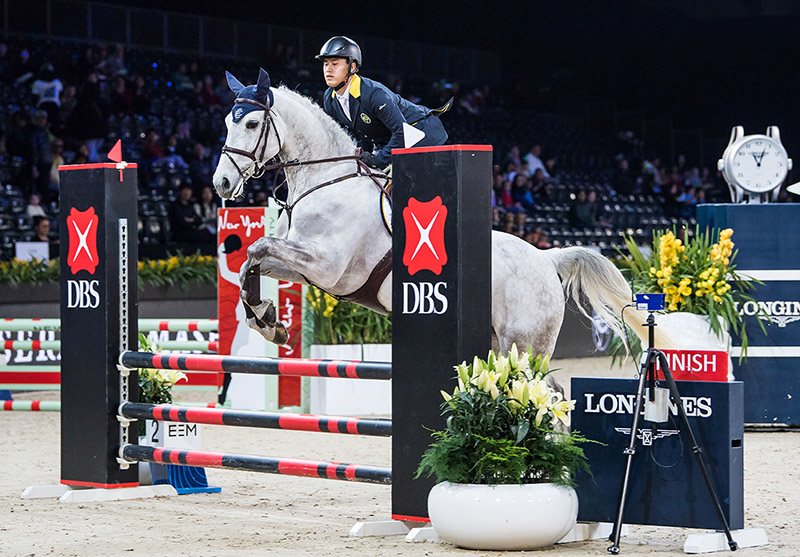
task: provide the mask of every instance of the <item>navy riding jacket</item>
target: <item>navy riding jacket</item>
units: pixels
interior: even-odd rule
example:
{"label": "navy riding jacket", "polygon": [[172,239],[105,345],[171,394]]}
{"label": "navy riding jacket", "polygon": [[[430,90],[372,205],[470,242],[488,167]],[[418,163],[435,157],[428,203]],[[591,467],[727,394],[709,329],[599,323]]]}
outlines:
{"label": "navy riding jacket", "polygon": [[329,87],[324,94],[324,110],[347,129],[355,138],[359,146],[368,154],[377,148],[370,160],[375,166],[387,166],[391,161],[391,149],[404,148],[403,122],[407,123],[421,129],[427,136],[415,146],[432,146],[444,144],[448,137],[438,117],[430,114],[432,109],[417,105],[403,98],[380,83],[354,74],[349,86],[349,101],[350,119],[345,115],[333,89]]}

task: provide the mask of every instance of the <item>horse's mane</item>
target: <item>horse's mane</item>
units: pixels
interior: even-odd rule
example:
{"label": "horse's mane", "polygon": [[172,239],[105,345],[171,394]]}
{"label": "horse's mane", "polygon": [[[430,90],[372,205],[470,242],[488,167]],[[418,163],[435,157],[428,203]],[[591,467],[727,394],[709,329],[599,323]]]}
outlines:
{"label": "horse's mane", "polygon": [[321,131],[329,137],[330,143],[341,147],[344,152],[352,152],[355,148],[355,144],[353,140],[345,130],[316,103],[312,99],[289,88],[284,85],[280,85],[276,90],[280,93],[286,93],[286,96],[281,95],[281,101],[288,100],[300,104],[302,108],[311,113],[320,124]]}

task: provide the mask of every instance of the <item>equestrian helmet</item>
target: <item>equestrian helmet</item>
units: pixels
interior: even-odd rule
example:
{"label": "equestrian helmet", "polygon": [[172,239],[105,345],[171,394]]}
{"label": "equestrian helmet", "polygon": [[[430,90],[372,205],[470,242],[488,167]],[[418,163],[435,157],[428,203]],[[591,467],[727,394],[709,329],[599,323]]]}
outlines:
{"label": "equestrian helmet", "polygon": [[356,67],[360,69],[362,61],[361,49],[355,41],[344,36],[334,36],[325,43],[322,47],[319,54],[315,58],[319,60],[335,57],[348,59],[348,65],[353,62],[356,62]]}

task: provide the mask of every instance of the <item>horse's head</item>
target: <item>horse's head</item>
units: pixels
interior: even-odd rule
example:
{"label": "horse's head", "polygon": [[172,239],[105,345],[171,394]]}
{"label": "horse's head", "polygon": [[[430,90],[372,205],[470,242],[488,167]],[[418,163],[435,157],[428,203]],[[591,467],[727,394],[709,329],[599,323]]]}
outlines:
{"label": "horse's head", "polygon": [[259,175],[266,162],[276,156],[280,149],[280,141],[274,128],[271,111],[275,99],[270,88],[270,78],[265,70],[261,69],[256,85],[245,86],[230,73],[226,72],[229,87],[236,96],[232,110],[226,117],[227,137],[219,162],[213,177],[214,186],[221,198],[228,199],[241,195],[246,181],[254,175]]}

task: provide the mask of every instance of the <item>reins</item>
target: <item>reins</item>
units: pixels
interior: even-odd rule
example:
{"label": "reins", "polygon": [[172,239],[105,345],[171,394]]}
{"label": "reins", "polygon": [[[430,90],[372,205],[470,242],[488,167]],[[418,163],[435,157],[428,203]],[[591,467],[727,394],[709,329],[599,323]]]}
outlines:
{"label": "reins", "polygon": [[[297,160],[277,163],[263,168],[267,170],[276,170],[276,182],[278,172],[288,167],[295,167],[318,164],[338,162],[348,160],[354,160],[358,163],[356,172],[341,176],[314,186],[305,191],[291,202],[278,199],[276,194],[282,187],[287,186],[288,192],[288,179],[284,179],[273,191],[273,197],[278,205],[287,212],[288,226],[291,227],[292,211],[299,201],[314,192],[325,187],[353,178],[364,176],[369,177],[379,190],[384,193],[391,204],[391,192],[388,186],[389,182],[389,176],[383,173],[374,171],[362,161],[358,150],[355,155],[344,156],[304,161]],[[381,180],[386,180],[382,185]]]}

